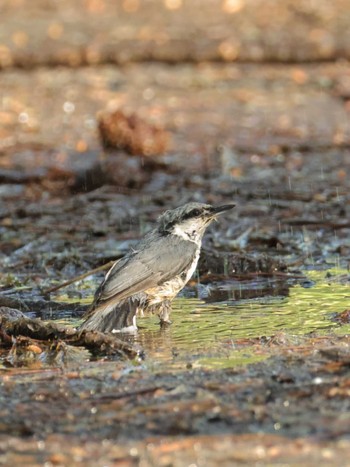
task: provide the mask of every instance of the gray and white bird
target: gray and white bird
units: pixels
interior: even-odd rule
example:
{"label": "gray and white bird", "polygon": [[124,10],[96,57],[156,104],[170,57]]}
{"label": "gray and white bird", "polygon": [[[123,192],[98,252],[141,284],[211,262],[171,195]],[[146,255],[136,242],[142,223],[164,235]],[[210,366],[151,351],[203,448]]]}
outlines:
{"label": "gray and white bird", "polygon": [[159,217],[157,227],[151,231],[122,259],[114,263],[95,293],[94,300],[91,307],[85,316],[85,320],[79,330],[94,330],[102,332],[133,332],[137,330],[136,321],[136,315],[148,311],[157,313],[162,323],[170,323],[169,316],[171,309],[171,302],[189,280],[195,271],[199,258],[202,240],[205,231],[209,224],[220,214],[233,208],[233,204],[214,207],[207,204],[191,202],[175,209],[167,211]]}

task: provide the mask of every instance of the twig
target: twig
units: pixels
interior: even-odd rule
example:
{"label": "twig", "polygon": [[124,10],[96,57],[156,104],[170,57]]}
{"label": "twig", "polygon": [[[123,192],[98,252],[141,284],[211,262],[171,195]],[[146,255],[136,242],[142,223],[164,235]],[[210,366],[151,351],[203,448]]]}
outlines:
{"label": "twig", "polygon": [[51,321],[45,322],[39,319],[21,318],[15,321],[9,321],[5,319],[0,319],[0,346],[9,347],[11,336],[34,339],[43,342],[49,342],[51,346],[58,345],[62,340],[65,344],[77,347],[84,347],[95,354],[114,355],[122,357],[135,358],[143,355],[142,350],[112,334],[106,334],[96,331],[85,331],[81,332],[73,328],[55,323]]}
{"label": "twig", "polygon": [[160,386],[150,386],[152,387],[141,388],[137,390],[123,392],[118,394],[119,393],[104,394],[100,396],[99,395],[99,400],[114,400],[119,399],[128,398],[140,395],[142,395],[154,392],[155,392],[163,387]]}
{"label": "twig", "polygon": [[271,278],[280,277],[286,279],[305,279],[305,276],[301,274],[293,274],[281,272],[250,272],[252,273],[238,274],[233,274],[229,277],[236,279],[248,279],[258,277],[273,277]]}
{"label": "twig", "polygon": [[204,275],[200,277],[202,283],[205,284],[210,283],[214,281],[221,281],[226,279],[243,280],[250,280],[258,277],[275,278],[281,278],[286,280],[291,279],[305,279],[305,276],[301,274],[293,274],[281,272],[246,272],[248,273],[232,274],[228,275],[220,274],[216,274]]}
{"label": "twig", "polygon": [[102,271],[111,267],[116,261],[111,261],[103,265],[98,267],[78,276],[76,276],[67,281],[64,282],[56,286],[48,288],[42,292],[46,294],[56,291],[69,285],[73,283],[83,279],[98,272]]}

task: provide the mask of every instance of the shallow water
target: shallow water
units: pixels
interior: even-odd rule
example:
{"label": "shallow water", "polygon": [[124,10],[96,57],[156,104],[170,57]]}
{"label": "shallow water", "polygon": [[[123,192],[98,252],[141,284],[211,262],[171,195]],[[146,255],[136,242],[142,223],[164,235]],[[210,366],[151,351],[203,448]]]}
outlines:
{"label": "shallow water", "polygon": [[[257,361],[267,357],[262,355],[256,355],[253,347],[237,348],[235,343],[238,339],[268,337],[284,332],[289,336],[305,335],[311,333],[323,334],[327,333],[350,334],[350,325],[340,325],[332,320],[334,314],[348,309],[350,305],[350,280],[346,271],[333,270],[331,278],[327,278],[325,271],[316,271],[308,272],[307,279],[295,284],[280,284],[280,280],[256,281],[220,284],[221,290],[214,289],[205,299],[182,297],[175,300],[173,304],[172,319],[173,324],[165,329],[160,329],[156,315],[137,319],[139,328],[137,335],[125,337],[131,341],[141,345],[147,356],[145,364],[156,368],[165,364],[177,367],[185,365],[212,367],[228,367]],[[229,298],[237,296],[237,290],[248,290],[251,295],[257,298],[234,300]],[[225,300],[211,303],[213,296],[225,297]],[[266,290],[273,294],[266,296]]]}

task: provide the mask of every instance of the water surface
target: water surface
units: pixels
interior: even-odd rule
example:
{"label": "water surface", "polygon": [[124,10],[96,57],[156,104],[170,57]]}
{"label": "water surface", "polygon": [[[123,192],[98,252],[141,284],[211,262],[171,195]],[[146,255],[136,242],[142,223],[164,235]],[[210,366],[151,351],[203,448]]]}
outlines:
{"label": "water surface", "polygon": [[[313,333],[321,334],[330,333],[345,334],[350,333],[350,325],[340,325],[333,320],[335,314],[348,309],[350,305],[350,281],[346,271],[332,270],[330,279],[324,271],[312,271],[307,274],[307,279],[295,284],[284,281],[282,286],[279,279],[259,280],[239,283],[233,282],[222,284],[216,289],[212,287],[211,293],[204,293],[201,288],[196,291],[205,298],[185,297],[178,298],[173,302],[172,320],[173,324],[165,329],[160,329],[156,315],[137,319],[139,328],[137,335],[126,338],[141,345],[147,356],[145,364],[157,368],[165,365],[184,366],[227,367],[256,361],[266,358],[248,347],[243,350],[235,344],[241,339],[258,338],[263,336],[270,337],[282,332],[290,336],[298,336]],[[212,302],[214,296],[224,300]],[[191,290],[186,295],[194,295],[195,291]],[[240,298],[248,295],[256,298]]]}

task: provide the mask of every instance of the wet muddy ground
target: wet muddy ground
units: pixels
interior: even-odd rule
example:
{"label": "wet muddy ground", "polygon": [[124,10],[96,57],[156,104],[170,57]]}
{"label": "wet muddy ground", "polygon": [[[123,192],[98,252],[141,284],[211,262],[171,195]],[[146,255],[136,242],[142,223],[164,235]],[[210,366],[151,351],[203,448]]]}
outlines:
{"label": "wet muddy ground", "polygon": [[[316,465],[347,465],[350,454],[349,427],[349,366],[350,230],[349,213],[350,125],[349,121],[350,71],[347,62],[303,64],[267,64],[197,63],[196,49],[192,49],[191,64],[149,63],[144,49],[143,63],[106,64],[104,47],[90,66],[19,69],[3,62],[7,55],[18,65],[26,26],[18,27],[23,34],[12,34],[12,47],[3,39],[0,60],[4,68],[0,74],[0,307],[6,314],[10,308],[23,311],[27,317],[51,320],[72,330],[78,323],[105,271],[76,278],[123,256],[150,227],[164,210],[192,200],[216,204],[234,201],[236,208],[208,230],[197,272],[174,305],[173,325],[161,331],[154,316],[140,319],[138,336],[126,338],[126,352],[113,352],[108,341],[93,349],[55,339],[45,342],[28,333],[13,340],[2,322],[0,358],[0,462],[4,465]],[[162,155],[132,156],[122,149],[104,150],[98,131],[99,116],[117,109],[164,128],[170,136],[168,150]],[[39,26],[54,37],[56,63],[69,64],[58,22],[49,28],[43,15]],[[321,60],[329,36],[313,33],[308,51]],[[319,32],[327,16],[330,27],[341,20],[322,7],[319,12]],[[267,57],[273,42],[265,41],[262,58]],[[218,51],[233,54],[232,41]],[[223,16],[226,10],[241,2],[224,2]],[[85,2],[84,7],[95,9],[100,2]],[[39,53],[37,63],[47,63]],[[142,140],[143,132],[134,135]]]}

